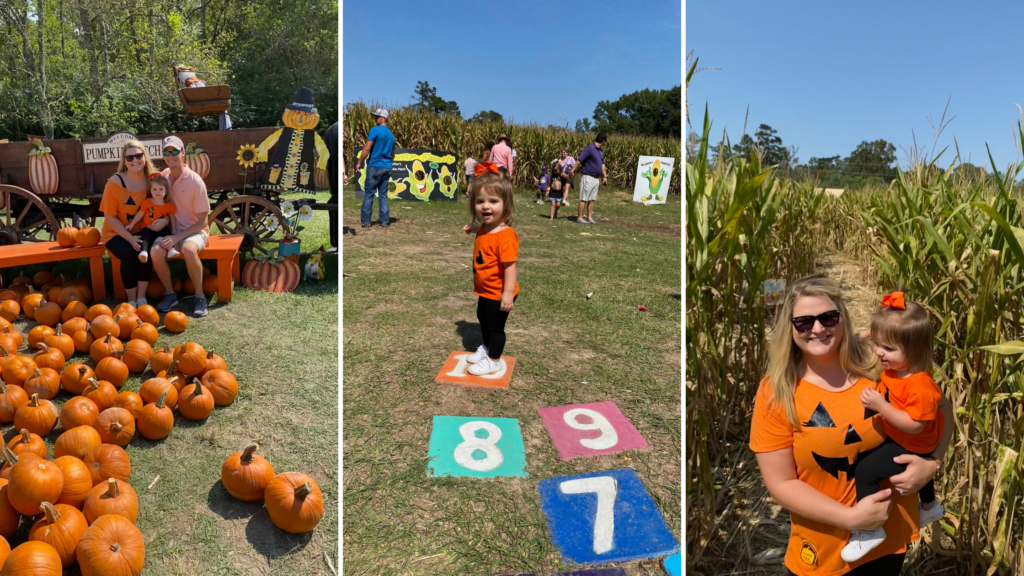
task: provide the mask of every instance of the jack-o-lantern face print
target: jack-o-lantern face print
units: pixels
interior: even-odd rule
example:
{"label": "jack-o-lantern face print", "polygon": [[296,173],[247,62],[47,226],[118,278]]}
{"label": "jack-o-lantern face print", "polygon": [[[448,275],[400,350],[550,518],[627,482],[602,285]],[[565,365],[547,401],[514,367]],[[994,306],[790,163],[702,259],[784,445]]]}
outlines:
{"label": "jack-o-lantern face print", "polygon": [[859,397],[864,388],[872,386],[868,380],[862,380],[848,390],[838,393],[825,391],[807,383],[800,384],[809,388],[806,394],[800,394],[797,408],[801,421],[801,428],[794,436],[794,455],[798,468],[813,474],[815,469],[821,470],[837,482],[845,483],[853,481],[853,467],[859,453],[875,448],[882,442],[881,425],[860,403]]}

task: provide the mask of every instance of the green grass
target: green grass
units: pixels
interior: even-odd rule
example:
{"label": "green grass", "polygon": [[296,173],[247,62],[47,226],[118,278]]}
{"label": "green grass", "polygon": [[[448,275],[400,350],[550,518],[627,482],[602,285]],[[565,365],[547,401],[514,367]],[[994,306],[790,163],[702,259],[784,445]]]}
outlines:
{"label": "green grass", "polygon": [[[194,341],[222,355],[239,382],[240,394],[231,406],[216,409],[206,421],[195,423],[176,416],[174,431],[163,441],[151,442],[137,435],[127,448],[133,467],[131,481],[141,500],[138,524],[146,541],[146,575],[330,574],[325,555],[337,570],[338,528],[338,312],[337,255],[326,256],[326,279],[321,283],[302,282],[294,293],[279,295],[236,287],[231,304],[219,304],[214,297],[208,318],[191,319],[187,331],[177,335],[161,330],[160,345]],[[253,442],[260,444],[259,452],[273,464],[277,472],[296,471],[312,475],[324,493],[324,518],[313,533],[293,536],[274,527],[262,503],[249,504],[232,499],[220,484],[220,467],[227,455]],[[316,211],[302,235],[304,256],[328,242],[328,212]],[[58,263],[53,272],[88,275],[85,261]],[[140,377],[134,374],[122,389],[137,391],[143,380],[153,375],[148,371]],[[25,541],[30,523],[25,520],[10,545]],[[22,318],[15,325],[25,333],[36,323]],[[192,298],[181,298],[179,308],[190,315]],[[72,361],[95,365],[87,355],[76,355]],[[5,440],[14,435],[13,424],[2,427]],[[63,391],[55,400],[59,406],[71,396]],[[47,439],[50,447],[61,431],[59,427]],[[186,277],[182,268],[174,276]],[[64,573],[78,575],[77,568]]]}
{"label": "green grass", "polygon": [[[542,478],[627,467],[634,467],[678,539],[681,525],[681,421],[680,398],[681,197],[671,195],[667,205],[645,207],[631,204],[632,192],[602,189],[594,210],[598,225],[579,225],[564,218],[577,213],[575,199],[556,222],[547,221],[548,207],[532,204],[533,191],[521,191],[516,195],[520,294],[508,321],[506,354],[518,358],[510,389],[495,392],[434,384],[433,379],[450,351],[475,349],[480,343],[471,267],[473,238],[459,230],[469,220],[465,202],[390,202],[393,223],[389,230],[360,228],[359,202],[348,188],[343,203],[345,274],[344,311],[344,573],[362,575],[543,573],[566,568],[549,539],[536,488]],[[519,418],[525,441],[528,479],[427,478],[428,445],[433,415]],[[542,407],[613,400],[653,448],[648,451],[629,451],[606,456],[560,461],[536,410]],[[623,565],[629,575],[646,574],[636,561]]]}

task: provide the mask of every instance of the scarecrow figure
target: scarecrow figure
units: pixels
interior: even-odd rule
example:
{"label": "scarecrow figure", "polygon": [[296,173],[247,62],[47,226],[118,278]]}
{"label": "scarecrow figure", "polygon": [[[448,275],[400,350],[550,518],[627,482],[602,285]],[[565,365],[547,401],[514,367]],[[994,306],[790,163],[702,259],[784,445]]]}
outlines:
{"label": "scarecrow figure", "polygon": [[269,175],[263,188],[279,191],[296,190],[315,193],[314,168],[326,169],[329,155],[326,145],[320,136],[314,130],[320,119],[316,109],[313,105],[313,90],[306,88],[302,88],[297,91],[293,102],[286,109],[282,117],[285,127],[277,130],[261,143],[258,150],[258,161],[267,163],[268,151],[278,143],[269,162]]}

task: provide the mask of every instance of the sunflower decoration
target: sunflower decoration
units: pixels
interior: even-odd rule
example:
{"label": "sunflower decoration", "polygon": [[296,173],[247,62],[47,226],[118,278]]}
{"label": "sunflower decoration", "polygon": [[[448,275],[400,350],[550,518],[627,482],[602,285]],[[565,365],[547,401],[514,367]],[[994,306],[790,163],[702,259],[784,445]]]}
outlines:
{"label": "sunflower decoration", "polygon": [[251,144],[244,144],[239,150],[236,158],[241,166],[247,169],[253,167],[257,160],[258,155],[258,151],[255,145]]}

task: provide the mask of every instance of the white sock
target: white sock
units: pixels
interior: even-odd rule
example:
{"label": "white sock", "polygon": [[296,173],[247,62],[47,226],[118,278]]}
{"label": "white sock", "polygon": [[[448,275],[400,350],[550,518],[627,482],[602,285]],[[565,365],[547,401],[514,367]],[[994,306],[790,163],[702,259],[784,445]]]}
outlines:
{"label": "white sock", "polygon": [[137,301],[137,307],[140,307],[147,304],[148,303],[146,299],[139,297]]}

